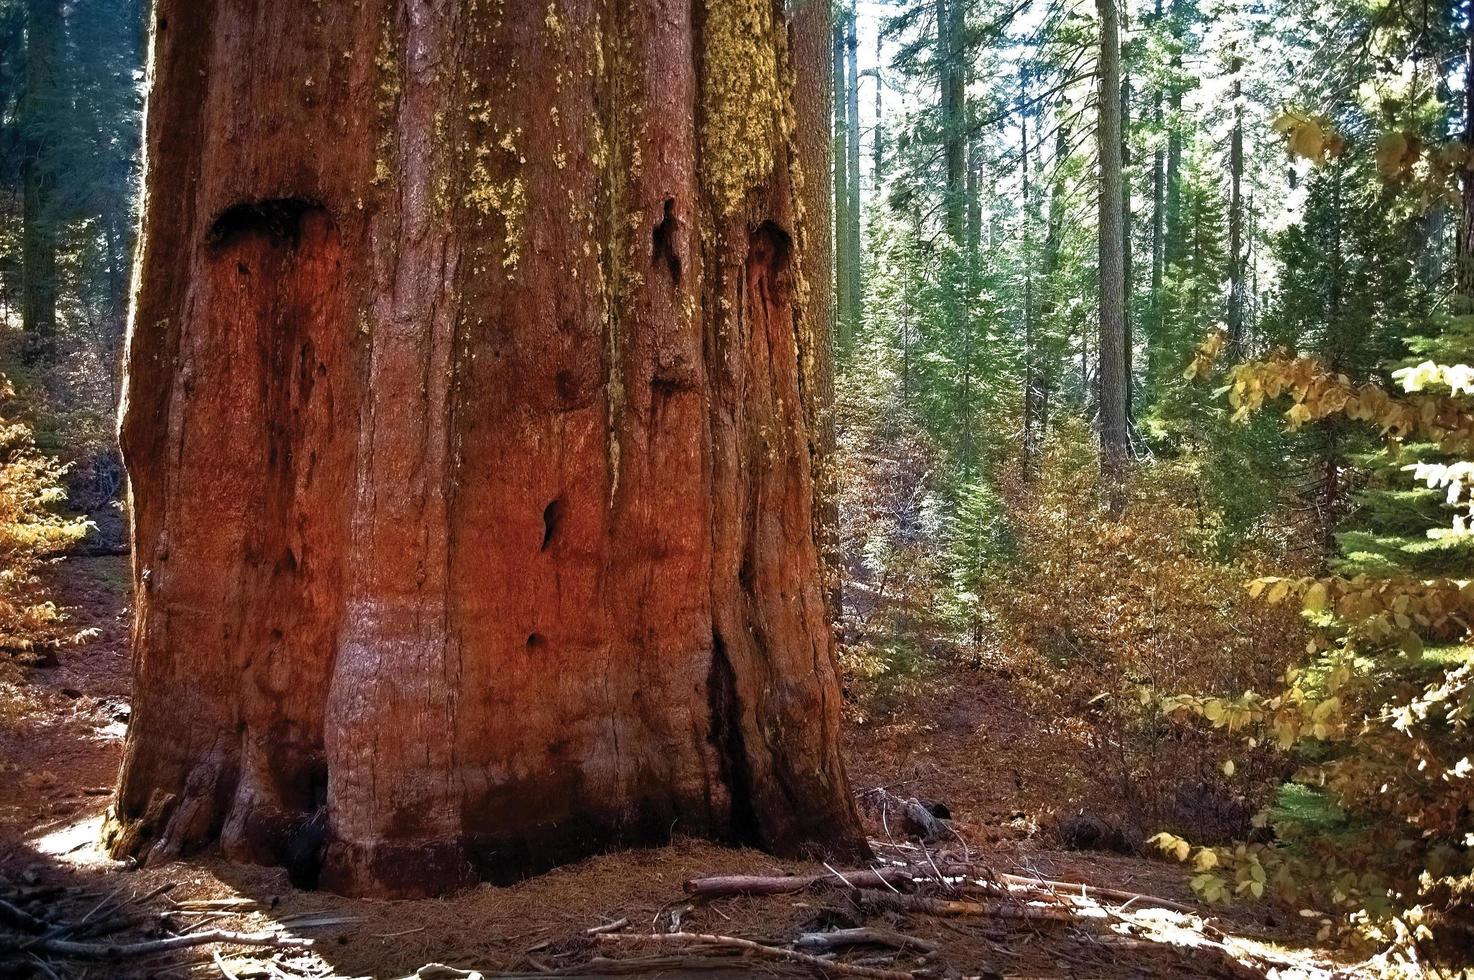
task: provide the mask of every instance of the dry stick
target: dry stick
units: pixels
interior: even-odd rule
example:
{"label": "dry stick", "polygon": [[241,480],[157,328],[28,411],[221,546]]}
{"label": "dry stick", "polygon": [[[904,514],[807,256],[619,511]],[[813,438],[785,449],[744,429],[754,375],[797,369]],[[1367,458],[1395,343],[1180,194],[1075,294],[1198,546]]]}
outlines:
{"label": "dry stick", "polygon": [[1132,892],[1124,890],[1081,883],[1030,877],[1010,874],[998,873],[995,878],[1006,883],[1058,889],[1079,889],[1082,895],[1089,898],[1092,892],[1095,896],[1123,901],[1140,902],[1192,915],[1203,915],[1202,910],[1185,904],[1146,894]]}
{"label": "dry stick", "polygon": [[940,946],[936,943],[884,929],[864,927],[835,930],[826,932],[805,933],[793,942],[795,946],[813,950],[828,951],[863,945],[879,946],[931,955],[939,952]]}
{"label": "dry stick", "polygon": [[55,939],[49,939],[34,943],[33,949],[69,958],[109,960],[153,955],[196,946],[217,943],[239,946],[251,946],[277,948],[310,948],[313,944],[312,940],[267,933],[248,934],[221,930],[210,930],[192,934],[130,944],[94,944]]}
{"label": "dry stick", "polygon": [[628,926],[628,918],[621,918],[614,921],[591,927],[585,930],[587,935],[597,935],[602,933],[615,932]]}
{"label": "dry stick", "polygon": [[66,930],[67,938],[75,940],[115,934],[128,929],[160,922],[167,913],[155,913],[142,912],[129,915],[110,915],[107,919],[78,928]]}
{"label": "dry stick", "polygon": [[[567,972],[545,973],[512,972],[481,973],[488,980],[550,980],[550,978],[597,977],[603,978],[626,975],[643,977],[662,976],[693,977],[708,973],[731,977],[735,971],[742,971],[742,975],[753,975],[751,959],[738,951],[713,953],[694,952],[688,955],[664,955],[616,958],[594,957]],[[413,975],[404,980],[418,980]]]}
{"label": "dry stick", "polygon": [[948,916],[952,915],[961,916],[974,915],[1005,919],[1065,922],[1075,921],[1076,916],[1071,910],[1060,907],[1040,907],[1006,903],[989,903],[936,899],[920,896],[868,891],[860,893],[860,900],[865,903],[896,910]]}
{"label": "dry stick", "polygon": [[870,887],[895,880],[912,880],[917,873],[912,867],[898,867],[850,872],[842,876],[836,873],[801,876],[773,877],[735,875],[690,879],[683,883],[683,889],[688,895],[698,898],[711,898],[735,895],[774,895],[799,893],[819,884],[835,887]]}
{"label": "dry stick", "polygon": [[0,921],[10,924],[26,932],[37,933],[45,931],[48,927],[48,923],[34,916],[20,908],[0,898]]}
{"label": "dry stick", "polygon": [[706,934],[683,933],[643,934],[604,933],[597,936],[597,940],[606,942],[628,940],[659,943],[683,943],[739,949],[767,958],[801,963],[829,973],[876,978],[880,980],[913,980],[914,975],[907,971],[885,970],[842,963],[784,948],[765,945],[754,941],[734,937]]}
{"label": "dry stick", "polygon": [[226,965],[218,950],[212,951],[212,958],[216,966],[223,976],[228,980],[240,980],[239,976],[232,972]]}
{"label": "dry stick", "polygon": [[[842,888],[847,881],[857,887],[872,887],[902,880],[914,880],[919,877],[917,869],[907,866],[849,872],[842,877],[832,874],[777,877],[751,876],[724,876],[690,879],[682,885],[686,893],[696,898],[710,898],[734,895],[774,895],[799,893],[818,885]],[[1073,891],[1075,895],[1065,894],[1057,897],[1093,897],[1140,902],[1194,915],[1201,915],[1202,911],[1188,905],[1146,894],[1079,883],[998,873],[994,876],[999,882],[1037,889],[1051,889]],[[980,869],[961,866],[945,865],[936,871],[940,877],[978,877]]]}
{"label": "dry stick", "polygon": [[38,972],[51,980],[60,980],[57,974],[42,960],[33,954],[30,954],[30,965]]}

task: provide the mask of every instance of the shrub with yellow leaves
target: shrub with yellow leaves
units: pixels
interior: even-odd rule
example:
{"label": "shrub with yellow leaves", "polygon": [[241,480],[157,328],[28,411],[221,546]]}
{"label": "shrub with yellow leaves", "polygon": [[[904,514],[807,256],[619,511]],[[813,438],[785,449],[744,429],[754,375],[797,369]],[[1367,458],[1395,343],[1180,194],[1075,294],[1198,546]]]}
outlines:
{"label": "shrub with yellow leaves", "polygon": [[[1419,192],[1423,204],[1440,201],[1452,206],[1460,205],[1460,181],[1474,166],[1474,154],[1462,139],[1453,139],[1435,143],[1410,130],[1390,129],[1378,134],[1372,153],[1379,177],[1388,185],[1399,185]],[[1347,153],[1347,140],[1327,117],[1290,109],[1272,121],[1273,130],[1284,137],[1288,153],[1318,166],[1337,160]]]}
{"label": "shrub with yellow leaves", "polygon": [[1326,117],[1291,111],[1283,114],[1273,121],[1272,128],[1284,136],[1290,153],[1318,164],[1333,160],[1345,153],[1346,143],[1344,138]]}
{"label": "shrub with yellow leaves", "polygon": [[[0,652],[0,663],[25,659],[68,640],[61,613],[45,596],[37,574],[44,562],[80,540],[87,533],[87,521],[62,515],[57,509],[66,496],[61,484],[65,467],[36,450],[29,425],[0,413]],[[9,401],[15,395],[8,381],[0,375],[0,401]]]}
{"label": "shrub with yellow leaves", "polygon": [[[1011,487],[1007,495],[1016,557],[992,579],[987,600],[1018,649],[1035,656],[1030,672],[1058,702],[1044,709],[1079,720],[1089,784],[1079,806],[1120,825],[1135,840],[1160,827],[1224,842],[1249,830],[1252,815],[1288,773],[1283,757],[1270,743],[1245,750],[1235,736],[1193,724],[1185,716],[1165,717],[1155,709],[1161,691],[1202,699],[1226,699],[1233,691],[1274,681],[1305,642],[1304,625],[1292,611],[1255,602],[1242,588],[1242,579],[1285,559],[1285,552],[1268,533],[1252,539],[1230,559],[1223,558],[1215,537],[1222,518],[1204,492],[1205,476],[1199,456],[1138,466],[1127,483],[1127,504],[1117,520],[1101,519],[1094,446],[1083,424],[1063,423],[1048,445],[1035,479]],[[1236,762],[1225,767],[1223,757],[1232,751]]]}
{"label": "shrub with yellow leaves", "polygon": [[[1342,930],[1406,950],[1409,957],[1447,959],[1474,947],[1474,659],[1469,632],[1474,619],[1474,583],[1466,578],[1387,574],[1263,576],[1247,584],[1247,594],[1269,607],[1297,609],[1313,629],[1303,662],[1289,669],[1274,694],[1242,693],[1225,699],[1179,694],[1160,699],[1162,711],[1240,736],[1248,744],[1271,742],[1293,753],[1299,766],[1293,781],[1255,821],[1273,829],[1273,840],[1204,849],[1168,833],[1152,839],[1159,850],[1194,867],[1193,888],[1210,901],[1270,893],[1318,914],[1337,913]],[[1275,401],[1289,404],[1283,415],[1291,428],[1335,416],[1367,423],[1385,438],[1390,452],[1414,437],[1456,457],[1474,451],[1474,368],[1426,363],[1393,373],[1402,391],[1353,382],[1308,358],[1276,357],[1231,368],[1224,391],[1241,419]],[[1430,528],[1430,535],[1467,533],[1471,464],[1418,462],[1403,468],[1424,485],[1445,490],[1453,528]],[[1189,373],[1206,375],[1197,361]]]}

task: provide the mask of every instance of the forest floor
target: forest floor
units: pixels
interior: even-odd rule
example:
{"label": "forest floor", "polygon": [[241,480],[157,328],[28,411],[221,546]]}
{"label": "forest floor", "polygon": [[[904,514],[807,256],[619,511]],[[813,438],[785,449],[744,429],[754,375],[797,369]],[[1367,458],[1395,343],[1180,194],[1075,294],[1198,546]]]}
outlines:
{"label": "forest floor", "polygon": [[[1071,737],[1027,709],[1006,672],[955,668],[877,720],[846,723],[848,770],[881,859],[920,868],[966,861],[973,881],[1014,874],[1014,881],[1056,879],[1141,894],[1138,899],[1087,897],[1030,884],[999,902],[935,885],[921,894],[989,906],[994,914],[941,915],[876,906],[887,894],[820,886],[797,893],[693,900],[682,891],[686,879],[714,875],[827,875],[826,867],[679,838],[666,847],[600,856],[505,888],[482,886],[443,899],[393,902],[356,900],[291,888],[282,872],[204,858],[136,871],[107,858],[96,844],[128,721],[127,586],[126,558],[69,558],[53,570],[56,595],[96,638],[61,653],[59,666],[34,670],[0,710],[0,898],[11,903],[11,922],[0,906],[0,977],[210,977],[221,978],[376,977],[557,976],[811,976],[815,975],[1073,977],[1320,977],[1361,975],[1314,945],[1315,924],[1265,904],[1213,911],[1195,904],[1180,865],[1118,854],[1057,850],[1040,826],[1074,797]],[[928,954],[860,948],[816,966],[693,940],[639,938],[675,932],[747,938],[782,955],[801,934],[863,926],[913,938]],[[213,929],[311,939],[310,950],[201,945],[146,958],[110,948]],[[929,845],[905,841],[893,802],[908,797],[945,802],[953,820],[948,836]],[[91,959],[38,949],[60,937],[92,945]],[[16,930],[15,910],[46,921],[40,943]],[[1018,909],[1045,910],[1036,918],[1011,918]]]}

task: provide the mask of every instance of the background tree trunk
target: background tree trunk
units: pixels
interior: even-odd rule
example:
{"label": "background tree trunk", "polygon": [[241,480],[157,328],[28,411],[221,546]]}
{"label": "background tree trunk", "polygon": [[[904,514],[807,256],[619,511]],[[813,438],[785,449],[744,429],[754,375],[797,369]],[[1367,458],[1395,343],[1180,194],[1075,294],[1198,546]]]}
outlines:
{"label": "background tree trunk", "polygon": [[813,375],[814,397],[805,400],[811,415],[809,421],[815,502],[814,517],[831,622],[840,623],[842,610],[842,559],[839,535],[837,475],[832,462],[837,436],[834,412],[835,292],[829,287],[833,280],[832,116],[833,80],[830,46],[834,20],[832,0],[808,0],[794,8],[792,30],[798,162],[804,177],[801,200],[804,219],[799,225],[803,238],[800,245],[811,286],[803,310],[812,328],[815,349],[823,354],[814,358]]}
{"label": "background tree trunk", "polygon": [[336,15],[293,0],[159,0],[153,37],[146,202],[121,439],[133,486],[136,701],[109,839],[113,852],[152,860],[220,841],[230,857],[287,865],[299,882],[367,896],[433,894],[478,876],[503,881],[604,848],[696,833],[792,853],[808,848],[852,855],[864,849],[838,752],[839,690],[815,540],[813,432],[828,354],[803,248],[810,236],[797,195],[793,69],[781,9],[765,0],[559,0],[551,6],[433,0],[366,0]]}
{"label": "background tree trunk", "polygon": [[1020,160],[1021,197],[1024,211],[1022,260],[1024,265],[1023,324],[1024,350],[1023,395],[1022,469],[1026,480],[1034,475],[1043,438],[1039,397],[1041,392],[1039,343],[1034,316],[1034,268],[1031,230],[1037,214],[1031,208],[1032,192],[1029,165],[1029,104],[1027,68],[1021,65],[1019,75]]}
{"label": "background tree trunk", "polygon": [[1231,58],[1233,114],[1234,121],[1230,138],[1229,264],[1229,290],[1227,308],[1227,322],[1230,357],[1236,359],[1244,355],[1244,297],[1243,214],[1242,182],[1244,163],[1243,150],[1242,59],[1236,53]]}
{"label": "background tree trunk", "polygon": [[53,199],[56,181],[53,154],[43,133],[64,110],[58,92],[63,26],[62,0],[28,0],[26,7],[26,54],[25,89],[19,105],[20,127],[24,144],[21,160],[22,198],[22,326],[26,335],[25,352],[31,361],[47,362],[54,356],[57,308],[57,233]]}
{"label": "background tree trunk", "polygon": [[875,96],[874,101],[875,121],[872,133],[872,187],[877,205],[880,200],[880,189],[885,175],[885,135],[883,105],[884,76],[883,71],[883,36],[881,31],[877,30],[876,37],[874,78],[875,84]]}
{"label": "background tree trunk", "polygon": [[1127,451],[1123,238],[1120,49],[1118,15],[1115,0],[1096,0],[1101,23],[1097,136],[1099,160],[1099,332],[1098,351],[1099,401],[1098,422],[1101,445],[1101,467],[1113,510],[1120,509],[1119,485],[1126,467]]}
{"label": "background tree trunk", "polygon": [[[1467,316],[1474,313],[1474,168],[1467,166],[1461,171],[1461,207],[1456,231],[1455,256],[1455,288],[1451,306],[1455,315]],[[1474,153],[1474,11],[1467,18],[1465,44],[1464,128],[1462,140],[1468,152]]]}
{"label": "background tree trunk", "polygon": [[[1152,177],[1152,226],[1149,315],[1145,328],[1146,372],[1149,384],[1154,382],[1156,375],[1155,354],[1162,335],[1163,285],[1165,258],[1164,244],[1165,228],[1165,146],[1158,141],[1153,154]],[[1159,139],[1164,124],[1162,87],[1159,83],[1153,90],[1153,123]],[[1155,0],[1152,24],[1158,30],[1163,14],[1163,0]]]}
{"label": "background tree trunk", "polygon": [[861,203],[859,85],[857,58],[858,43],[855,1],[849,0],[845,9],[846,37],[846,170],[847,205],[844,216],[848,245],[850,268],[846,283],[849,294],[847,302],[852,320],[850,331],[852,337],[858,336],[864,324],[864,272]]}
{"label": "background tree trunk", "polygon": [[1168,76],[1168,113],[1166,122],[1165,219],[1164,267],[1168,272],[1182,261],[1185,240],[1181,209],[1181,166],[1183,146],[1181,127],[1182,99],[1184,85],[1182,53],[1185,32],[1184,13],[1181,0],[1172,0],[1168,13],[1172,53]]}
{"label": "background tree trunk", "polygon": [[833,105],[831,166],[833,195],[832,239],[834,244],[834,288],[839,354],[847,354],[854,340],[855,314],[851,302],[853,294],[851,284],[856,274],[855,258],[852,253],[848,216],[851,198],[848,186],[848,167],[849,111],[846,46],[848,17],[844,7],[833,10],[832,85]]}
{"label": "background tree trunk", "polygon": [[1122,319],[1122,342],[1125,424],[1129,427],[1133,414],[1133,363],[1134,345],[1131,300],[1134,286],[1132,212],[1130,169],[1132,162],[1130,147],[1131,105],[1130,44],[1123,46],[1122,55],[1120,98],[1120,154],[1122,170],[1121,191]]}
{"label": "background tree trunk", "polygon": [[937,38],[943,153],[946,172],[946,227],[954,244],[960,245],[964,242],[965,226],[966,133],[964,124],[965,90],[964,41],[963,35],[964,15],[962,0],[936,0]]}

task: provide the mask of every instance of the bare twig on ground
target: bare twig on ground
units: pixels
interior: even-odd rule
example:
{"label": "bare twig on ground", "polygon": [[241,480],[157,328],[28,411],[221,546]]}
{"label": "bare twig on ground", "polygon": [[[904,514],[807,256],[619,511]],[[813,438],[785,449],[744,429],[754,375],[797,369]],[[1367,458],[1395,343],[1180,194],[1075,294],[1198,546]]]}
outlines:
{"label": "bare twig on ground", "polygon": [[913,980],[914,974],[908,971],[886,970],[837,962],[797,951],[768,945],[736,937],[678,932],[662,934],[637,934],[605,933],[595,937],[601,941],[631,941],[738,949],[765,958],[804,964],[828,973],[875,978],[879,980]]}
{"label": "bare twig on ground", "polygon": [[738,895],[774,895],[799,893],[818,885],[833,887],[872,887],[884,883],[913,880],[918,872],[909,867],[896,866],[887,868],[848,872],[842,875],[837,872],[802,876],[774,877],[736,875],[689,879],[683,885],[685,892],[692,897],[705,899]]}
{"label": "bare twig on ground", "polygon": [[1074,910],[1059,906],[1043,907],[1007,902],[990,903],[929,898],[925,896],[887,893],[872,890],[859,892],[861,904],[900,911],[947,916],[979,916],[992,918],[1037,921],[1068,922],[1076,920]]}
{"label": "bare twig on ground", "polygon": [[[219,930],[209,930],[182,936],[177,936],[128,944],[107,944],[85,943],[59,939],[44,939],[23,945],[31,950],[74,959],[112,960],[154,955],[191,947],[216,943],[231,945],[277,948],[309,948],[313,941],[271,933],[242,933]],[[5,940],[0,939],[0,949],[4,948]]]}
{"label": "bare twig on ground", "polygon": [[754,876],[723,876],[689,879],[682,886],[689,896],[706,899],[737,895],[774,895],[799,893],[817,887],[893,887],[896,883],[929,881],[949,887],[948,878],[991,880],[1020,889],[1029,889],[1052,899],[1105,899],[1155,906],[1194,915],[1203,915],[1202,911],[1189,905],[1146,894],[1080,883],[991,872],[985,868],[953,864],[939,865],[926,853],[928,868],[901,866],[845,872],[832,869],[826,874],[778,877]]}
{"label": "bare twig on ground", "polygon": [[1193,915],[1203,915],[1202,910],[1189,905],[1146,894],[1076,882],[1071,882],[1001,873],[996,873],[995,878],[1004,883],[1039,887],[1057,890],[1065,897],[1073,897],[1071,893],[1077,893],[1081,897],[1114,899],[1118,901],[1147,904]]}
{"label": "bare twig on ground", "polygon": [[46,922],[34,916],[20,908],[0,898],[0,921],[8,924],[25,932],[36,933],[44,932],[48,926]]}
{"label": "bare twig on ground", "polygon": [[212,959],[217,968],[226,980],[241,980],[238,976],[227,967],[218,950],[212,951]]}
{"label": "bare twig on ground", "polygon": [[832,951],[858,946],[878,946],[930,955],[937,953],[940,948],[936,943],[884,929],[862,927],[821,932],[804,933],[793,944],[807,950]]}

